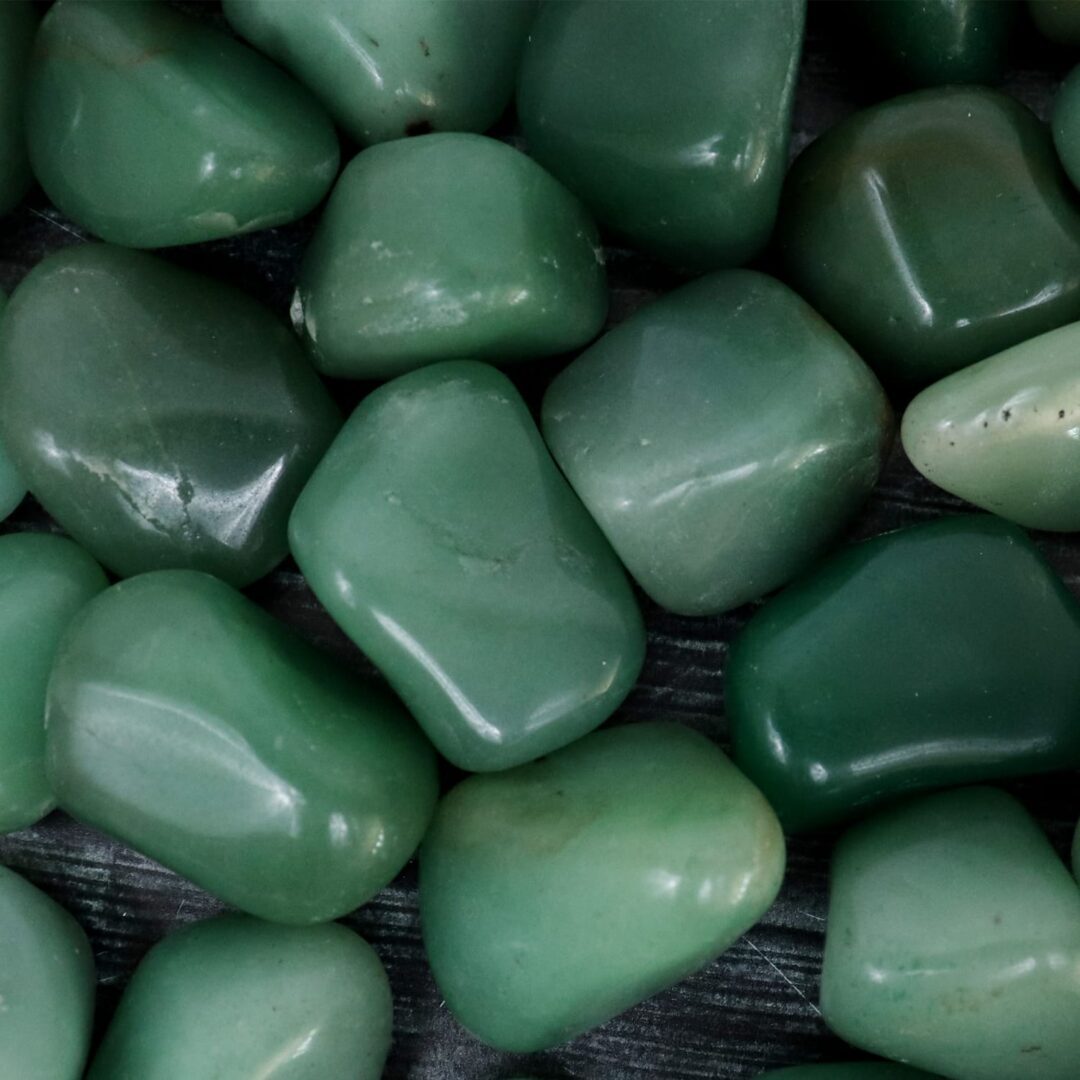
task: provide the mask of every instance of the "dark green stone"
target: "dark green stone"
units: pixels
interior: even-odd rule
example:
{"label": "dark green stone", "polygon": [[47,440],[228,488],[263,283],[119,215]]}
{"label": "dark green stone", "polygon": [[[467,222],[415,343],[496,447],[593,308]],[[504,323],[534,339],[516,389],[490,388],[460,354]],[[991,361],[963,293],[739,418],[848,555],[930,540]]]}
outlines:
{"label": "dark green stone", "polygon": [[23,124],[23,112],[28,65],[37,21],[32,4],[27,0],[4,0],[0,5],[0,215],[6,214],[20,201],[32,182]]}

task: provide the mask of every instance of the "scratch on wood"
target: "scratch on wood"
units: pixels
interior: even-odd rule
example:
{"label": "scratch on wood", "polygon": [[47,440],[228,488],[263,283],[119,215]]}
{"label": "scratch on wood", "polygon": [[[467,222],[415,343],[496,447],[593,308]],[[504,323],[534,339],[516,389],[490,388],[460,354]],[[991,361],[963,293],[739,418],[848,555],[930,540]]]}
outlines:
{"label": "scratch on wood", "polygon": [[813,1012],[818,1018],[822,1015],[819,1009],[807,996],[802,989],[787,976],[753,941],[748,937],[743,938],[747,943],[780,977],[786,983],[791,987]]}

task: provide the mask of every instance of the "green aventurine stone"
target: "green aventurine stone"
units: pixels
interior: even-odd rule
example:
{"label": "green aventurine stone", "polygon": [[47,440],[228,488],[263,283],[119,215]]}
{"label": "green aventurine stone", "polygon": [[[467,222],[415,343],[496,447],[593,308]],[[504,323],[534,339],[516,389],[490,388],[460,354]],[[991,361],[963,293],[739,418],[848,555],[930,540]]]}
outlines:
{"label": "green aventurine stone", "polygon": [[1080,45],[1080,2],[1076,0],[1028,0],[1028,7],[1035,25],[1045,37],[1058,44],[1070,46]]}
{"label": "green aventurine stone", "polygon": [[18,469],[45,509],[101,562],[122,576],[158,568],[187,567],[211,572],[239,586],[266,574],[287,552],[287,518],[295,498],[339,426],[340,415],[288,329],[260,304],[230,287],[142,253],[96,244],[67,248],[41,262],[14,292],[0,330],[0,436]]}
{"label": "green aventurine stone", "polygon": [[732,645],[726,676],[726,700],[736,763],[764,791],[788,830],[808,829],[841,820],[871,805],[917,789],[1080,766],[1080,607],[1020,528],[990,516],[958,516],[883,535],[842,550],[757,612]]}
{"label": "green aventurine stone", "polygon": [[596,227],[578,200],[524,154],[494,139],[468,134],[437,134],[375,146],[359,154],[342,174],[308,248],[299,273],[292,313],[294,323],[318,368],[329,376],[383,379],[437,360],[470,357],[504,362],[564,352],[584,344],[600,330],[607,310],[606,280]]}
{"label": "green aventurine stone", "polygon": [[557,461],[638,583],[661,605],[686,615],[725,611],[781,585],[819,556],[857,511],[875,483],[891,432],[891,411],[876,378],[843,340],[795,294],[772,278],[752,271],[727,271],[702,278],[641,309],[584,353],[551,383],[543,404],[543,431]]}
{"label": "green aventurine stone", "polygon": [[276,0],[224,0],[225,15],[235,30],[306,83],[352,137],[366,144],[429,131],[484,131],[502,115],[512,93],[519,56],[536,7],[535,0],[310,0],[301,3]]}
{"label": "green aventurine stone", "polygon": [[443,799],[420,852],[420,908],[425,945],[434,975],[448,1006],[466,1028],[490,1045],[516,1053],[555,1046],[601,1023],[710,962],[756,922],[773,902],[784,872],[784,841],[774,814],[760,794],[707,738],[676,724],[642,723],[599,731],[539,761],[503,773],[466,778]]}
{"label": "green aventurine stone", "polygon": [[0,1071],[12,1080],[80,1080],[90,1040],[94,1005],[95,973],[89,941],[74,919],[61,907],[13,871],[0,866],[0,1006]]}
{"label": "green aventurine stone", "polygon": [[27,69],[37,21],[33,6],[26,0],[5,0],[0,5],[0,215],[6,214],[19,203],[31,183],[31,177],[23,125],[23,114]]}
{"label": "green aventurine stone", "polygon": [[136,970],[87,1077],[92,1080],[378,1080],[391,1042],[392,1002],[386,975],[376,954],[357,934],[337,924],[302,928],[277,926],[244,916],[228,915],[192,925],[173,933],[152,948]]}
{"label": "green aventurine stone", "polygon": [[674,263],[706,268],[738,265],[755,255],[770,237],[785,169],[794,86],[803,33],[804,0],[612,0],[600,3],[567,0],[543,5],[531,29],[519,79],[518,113],[530,153],[583,199],[601,223],[628,242]]}
{"label": "green aventurine stone", "polygon": [[201,242],[292,221],[310,211],[326,193],[337,171],[340,149],[331,123],[310,93],[263,58],[219,30],[154,1],[58,0],[44,17],[34,48],[27,94],[26,129],[33,172],[51,199],[70,218],[108,241],[135,247],[154,247]]}
{"label": "green aventurine stone", "polygon": [[954,87],[907,94],[854,114],[812,143],[788,174],[777,231],[782,262],[791,283],[884,377],[908,385],[922,385],[1033,336],[1080,317],[1080,219],[1045,126],[1025,106],[997,92],[980,87]]}
{"label": "green aventurine stone", "polygon": [[46,716],[48,776],[59,805],[76,817],[119,838],[242,910],[279,922],[302,924],[334,919],[364,902],[395,876],[419,844],[438,795],[434,755],[401,707],[377,687],[361,685],[237,592],[208,575],[187,571],[161,571],[117,584],[95,599],[77,616],[59,649],[50,681]]}
{"label": "green aventurine stone", "polygon": [[[1074,186],[1080,187],[1080,65],[1072,70],[1061,86],[1055,99],[1051,120],[1053,139],[1060,161]],[[1078,4],[1078,22],[1080,22],[1080,4]]]}
{"label": "green aventurine stone", "polygon": [[644,627],[632,591],[614,554],[551,460],[523,401],[505,376],[485,365],[463,361],[432,366],[380,387],[360,404],[299,498],[290,525],[291,547],[310,585],[337,622],[386,675],[443,755],[460,767],[474,771],[506,768],[548,752],[585,734],[610,716],[634,683],[644,657]]}
{"label": "green aventurine stone", "polygon": [[782,1069],[765,1074],[758,1080],[937,1080],[931,1074],[902,1065],[884,1062],[849,1062],[834,1064],[819,1064],[796,1066]]}
{"label": "green aventurine stone", "polygon": [[[26,494],[26,486],[1,442],[0,445],[0,522],[10,515],[19,505]],[[1,321],[7,302],[6,296],[0,291],[0,319]],[[4,7],[0,4],[0,21],[4,16]],[[4,47],[1,33],[0,35],[0,48]],[[4,391],[0,390],[0,398]],[[4,158],[0,157],[0,163]]]}
{"label": "green aventurine stone", "polygon": [[107,579],[98,564],[70,540],[44,534],[23,533],[0,536],[0,833],[22,828],[36,822],[55,805],[45,774],[45,713],[46,687],[56,648],[71,619],[84,604],[107,586]]}
{"label": "green aventurine stone", "polygon": [[1076,1080],[1080,1043],[1080,890],[1037,825],[1014,798],[992,788],[970,788],[928,796],[882,813],[850,830],[835,850],[820,1002],[826,1022],[845,1040],[864,1049],[961,1080]]}

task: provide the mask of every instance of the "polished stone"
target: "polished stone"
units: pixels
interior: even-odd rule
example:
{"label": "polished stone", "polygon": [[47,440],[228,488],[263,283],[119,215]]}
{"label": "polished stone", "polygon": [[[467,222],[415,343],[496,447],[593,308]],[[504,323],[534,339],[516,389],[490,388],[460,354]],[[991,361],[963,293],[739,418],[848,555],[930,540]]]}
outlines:
{"label": "polished stone", "polygon": [[1028,7],[1035,25],[1044,36],[1057,44],[1074,47],[1080,45],[1080,2],[1076,0],[1028,0]]}
{"label": "polished stone", "polygon": [[758,1080],[937,1080],[931,1074],[899,1064],[888,1062],[844,1062],[846,1063],[804,1065],[781,1069],[764,1074]]}
{"label": "polished stone", "polygon": [[23,112],[28,64],[37,22],[33,5],[27,0],[5,0],[0,6],[0,215],[6,214],[20,202],[32,181],[23,124]]}
{"label": "polished stone", "polygon": [[[1051,118],[1051,129],[1058,156],[1074,187],[1080,187],[1080,66],[1072,70],[1063,82],[1055,98]],[[1080,26],[1080,3],[1078,3],[1078,26]]]}
{"label": "polished stone", "polygon": [[[0,521],[6,518],[19,506],[26,494],[26,486],[9,455],[0,442]],[[0,291],[0,320],[1,322],[7,301],[5,295]],[[4,8],[0,7],[0,13]],[[0,20],[4,15],[0,14]]]}

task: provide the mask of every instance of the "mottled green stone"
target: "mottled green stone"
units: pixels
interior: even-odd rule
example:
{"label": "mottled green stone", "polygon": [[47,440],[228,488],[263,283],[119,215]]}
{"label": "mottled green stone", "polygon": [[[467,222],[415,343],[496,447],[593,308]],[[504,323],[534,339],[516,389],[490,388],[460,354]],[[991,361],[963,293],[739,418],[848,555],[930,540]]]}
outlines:
{"label": "mottled green stone", "polygon": [[5,0],[0,6],[0,215],[6,214],[20,202],[32,182],[23,124],[23,112],[28,64],[37,21],[32,4],[26,0]]}
{"label": "mottled green stone", "polygon": [[759,1080],[936,1080],[931,1074],[899,1064],[884,1062],[845,1062],[847,1063],[805,1065],[786,1068],[764,1074]]}
{"label": "mottled green stone", "polygon": [[560,747],[596,727],[612,713],[635,682],[644,655],[644,630],[633,594],[613,552],[553,464],[525,405],[507,378],[487,365],[464,361],[431,366],[380,387],[360,404],[298,500],[290,525],[291,548],[312,589],[342,628],[382,670],[444,756],[464,769],[504,769]]}
{"label": "mottled green stone", "polygon": [[108,241],[135,247],[157,247],[206,241],[292,221],[310,211],[323,197],[336,175],[340,151],[331,122],[310,93],[262,57],[209,24],[149,0],[58,0],[44,17],[33,53],[27,93],[26,129],[34,174],[57,207],[79,224]]}
{"label": "mottled green stone", "polygon": [[803,34],[804,0],[611,0],[601,3],[566,0],[543,5],[530,31],[519,80],[518,113],[530,153],[583,199],[601,223],[627,242],[672,262],[705,269],[739,265],[755,255],[770,238],[786,163],[793,93]]}
{"label": "mottled green stone", "polygon": [[177,930],[152,948],[136,970],[88,1074],[88,1080],[378,1080],[391,1042],[392,1002],[386,975],[375,952],[355,933],[337,924],[301,928],[277,926],[244,916],[226,915]]}
{"label": "mottled green stone", "polygon": [[97,597],[76,617],[58,652],[49,686],[46,718],[48,775],[58,804],[74,816],[120,839],[242,910],[275,921],[304,925],[336,918],[366,901],[398,873],[424,834],[437,794],[434,755],[402,708],[380,689],[358,683],[244,597],[212,576],[189,571],[161,571],[124,581]]}
{"label": "mottled green stone", "polygon": [[1020,102],[981,87],[949,87],[904,95],[856,113],[825,133],[800,156],[787,176],[777,231],[782,266],[789,281],[883,376],[902,385],[922,385],[1033,336],[1080,317],[1080,219],[1045,126]]}
{"label": "mottled green stone", "polygon": [[141,253],[94,243],[65,249],[42,261],[14,292],[0,330],[0,436],[24,479],[47,511],[100,561],[121,576],[158,568],[191,567],[242,586],[266,573],[287,553],[287,518],[295,498],[339,426],[340,415],[291,334],[270,311],[235,289]]}
{"label": "mottled green stone", "polygon": [[[26,486],[10,457],[0,441],[0,521],[10,515],[21,503],[26,493]],[[0,320],[1,322],[7,302],[6,296],[0,291]],[[0,20],[4,9],[0,6]]]}
{"label": "mottled green stone", "polygon": [[789,831],[812,828],[847,818],[881,801],[924,788],[1080,766],[1080,606],[1020,528],[994,517],[964,515],[904,529],[847,547],[758,611],[732,644],[726,675],[726,702],[736,763],[762,789]]}
{"label": "mottled green stone", "polygon": [[543,403],[543,430],[553,455],[635,579],[657,603],[684,614],[719,613],[778,587],[818,557],[860,507],[875,482],[891,434],[892,414],[876,378],[841,338],[794,293],[774,279],[752,271],[726,271],[704,277],[639,310],[586,351],[552,382]]}
{"label": "mottled green stone", "polygon": [[846,1041],[870,1051],[940,1073],[954,1080],[1075,1080],[1080,1052],[1080,891],[1040,829],[1015,799],[993,788],[969,788],[925,797],[881,813],[845,834],[835,852],[820,1002],[826,1022]]}
{"label": "mottled green stone", "polygon": [[1028,7],[1035,25],[1044,36],[1057,44],[1069,46],[1080,46],[1080,2],[1076,0],[1028,0]]}
{"label": "mottled green stone", "polygon": [[352,137],[365,144],[431,131],[484,131],[500,117],[512,93],[519,56],[536,7],[535,0],[304,0],[300,3],[277,0],[224,0],[225,15],[235,30],[306,83]]}
{"label": "mottled green stone", "polygon": [[319,370],[338,377],[386,378],[435,361],[468,357],[500,363],[563,352],[584,344],[600,330],[607,310],[606,280],[596,227],[577,199],[524,154],[497,140],[471,134],[437,134],[374,146],[360,153],[343,172],[302,262],[292,309],[294,324]]}

